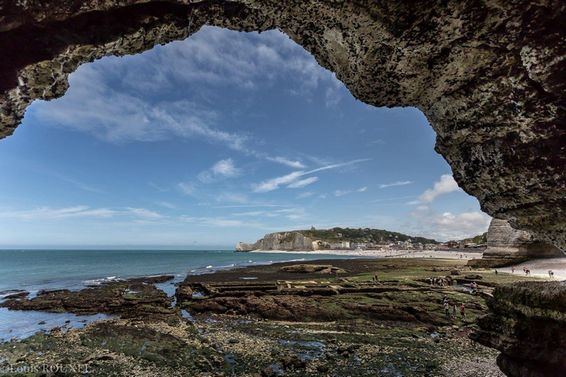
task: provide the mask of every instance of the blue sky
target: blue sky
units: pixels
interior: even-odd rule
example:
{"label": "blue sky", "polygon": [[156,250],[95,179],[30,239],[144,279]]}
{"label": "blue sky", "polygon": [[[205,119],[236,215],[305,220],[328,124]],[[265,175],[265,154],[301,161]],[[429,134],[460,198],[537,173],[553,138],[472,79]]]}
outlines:
{"label": "blue sky", "polygon": [[171,43],[134,56],[109,57],[82,66],[70,76],[70,88],[64,97],[48,102],[37,101],[29,107],[23,123],[12,137],[0,141],[0,247],[124,246],[156,246],[179,247],[230,246],[239,241],[253,241],[268,232],[309,227],[353,226],[382,228],[444,240],[474,235],[486,230],[490,218],[479,210],[478,201],[458,188],[444,159],[433,150],[435,135],[423,114],[414,108],[373,108],[355,99],[332,73],[320,67],[311,55],[278,31],[259,33],[239,33],[207,26],[187,40]]}

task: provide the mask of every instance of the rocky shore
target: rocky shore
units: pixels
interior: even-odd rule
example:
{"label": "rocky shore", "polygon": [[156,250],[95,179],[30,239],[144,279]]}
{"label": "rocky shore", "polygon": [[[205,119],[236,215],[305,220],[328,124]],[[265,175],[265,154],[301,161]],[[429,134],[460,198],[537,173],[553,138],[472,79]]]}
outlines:
{"label": "rocky shore", "polygon": [[[57,329],[22,340],[0,344],[0,371],[18,367],[22,370],[52,365],[86,368],[88,376],[345,376],[503,376],[496,363],[497,351],[472,341],[468,335],[477,331],[476,320],[488,314],[487,300],[499,284],[534,279],[482,270],[473,271],[460,260],[409,259],[365,260],[316,261],[297,264],[292,262],[222,271],[211,274],[189,276],[177,286],[175,297],[169,297],[154,284],[168,278],[158,277],[111,282],[77,291],[59,291],[43,292],[31,299],[21,294],[3,301],[2,306],[15,310],[43,310],[79,313],[111,313],[113,319],[91,323],[82,329]],[[468,289],[471,284],[479,284],[479,294],[473,296]],[[449,314],[444,311],[444,300],[450,304]],[[465,317],[460,314],[459,307],[465,305]],[[457,304],[458,310],[454,314],[452,304]],[[65,371],[57,375],[76,375]]]}
{"label": "rocky shore", "polygon": [[51,312],[67,312],[82,315],[103,313],[108,314],[115,314],[125,318],[161,319],[166,316],[175,315],[177,309],[172,307],[172,299],[153,284],[162,283],[173,279],[173,276],[166,275],[107,282],[95,287],[90,287],[79,291],[61,290],[45,290],[38,292],[35,297],[28,299],[27,291],[7,296],[0,306],[15,310],[35,310]]}

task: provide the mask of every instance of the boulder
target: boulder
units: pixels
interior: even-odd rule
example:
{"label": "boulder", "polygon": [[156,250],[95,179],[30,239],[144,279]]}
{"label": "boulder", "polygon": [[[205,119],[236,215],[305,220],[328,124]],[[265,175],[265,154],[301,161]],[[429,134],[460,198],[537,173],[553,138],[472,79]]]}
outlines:
{"label": "boulder", "polygon": [[176,290],[176,291],[175,295],[178,301],[182,301],[191,300],[193,297],[194,290],[189,286],[187,285],[180,285]]}

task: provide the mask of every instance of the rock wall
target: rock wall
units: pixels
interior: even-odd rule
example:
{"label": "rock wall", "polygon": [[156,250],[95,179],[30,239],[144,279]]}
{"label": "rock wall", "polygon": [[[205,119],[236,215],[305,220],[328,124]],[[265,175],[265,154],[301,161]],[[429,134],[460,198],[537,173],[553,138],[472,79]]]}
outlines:
{"label": "rock wall", "polygon": [[487,249],[484,251],[482,259],[472,259],[467,264],[473,267],[501,267],[519,263],[532,259],[539,258],[565,257],[566,255],[559,249],[548,243],[536,240],[530,232],[513,229],[507,220],[492,219],[488,230],[487,239]]}
{"label": "rock wall", "polygon": [[479,330],[471,335],[471,338],[486,346],[498,349],[501,353],[497,360],[499,367],[507,376],[516,377],[561,377],[565,375],[566,369],[566,314],[566,284],[562,282],[545,283],[541,282],[523,282],[507,286],[502,286],[495,289],[493,299],[488,300],[490,314],[478,320]]}
{"label": "rock wall", "polygon": [[310,52],[321,65],[333,71],[358,99],[373,106],[415,106],[424,112],[437,134],[436,150],[446,158],[458,183],[466,192],[477,197],[484,211],[495,217],[509,220],[514,228],[530,230],[540,237],[566,250],[566,168],[566,81],[564,77],[566,66],[566,3],[561,0],[472,0],[432,1],[361,0],[349,1],[299,0],[280,1],[272,0],[168,0],[97,0],[52,2],[4,0],[0,7],[0,138],[12,134],[22,118],[27,106],[35,99],[52,99],[64,94],[68,86],[67,76],[81,64],[108,55],[126,55],[148,50],[155,45],[186,38],[205,24],[245,31],[260,31],[278,28]]}
{"label": "rock wall", "polygon": [[302,251],[313,251],[313,240],[298,232],[280,232],[278,233],[271,233],[266,235],[255,243],[253,244],[239,243],[235,246],[237,251],[268,250]]}

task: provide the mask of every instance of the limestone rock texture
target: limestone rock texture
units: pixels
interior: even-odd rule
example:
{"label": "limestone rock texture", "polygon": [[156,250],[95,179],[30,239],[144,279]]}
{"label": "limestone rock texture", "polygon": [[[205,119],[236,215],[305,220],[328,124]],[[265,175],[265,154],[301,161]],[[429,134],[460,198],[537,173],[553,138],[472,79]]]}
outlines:
{"label": "limestone rock texture", "polygon": [[513,229],[507,220],[492,219],[487,234],[487,247],[483,254],[482,259],[472,259],[467,264],[473,267],[502,267],[520,263],[531,259],[540,258],[547,258],[564,257],[566,256],[561,250],[550,244],[542,241],[536,240],[531,232]]}
{"label": "limestone rock texture", "polygon": [[256,243],[252,244],[242,242],[238,242],[235,248],[235,251],[240,252],[248,252],[250,251],[257,250]]}
{"label": "limestone rock texture", "polygon": [[26,107],[35,99],[51,99],[62,96],[68,87],[67,76],[81,64],[109,55],[135,54],[174,40],[187,38],[205,24],[241,31],[261,31],[277,28],[308,50],[322,66],[334,72],[356,98],[373,106],[415,106],[424,112],[437,134],[436,149],[450,163],[456,180],[465,191],[478,198],[484,211],[495,217],[509,220],[514,228],[533,231],[539,237],[566,250],[566,28],[566,3],[561,0],[460,0],[456,1],[332,0],[166,0],[74,0],[54,2],[4,0],[0,8],[0,137],[11,135],[23,117]]}
{"label": "limestone rock texture", "polygon": [[292,231],[290,232],[279,232],[266,234],[263,238],[252,244],[248,244],[240,242],[236,246],[236,251],[268,250],[300,251],[309,251],[313,250],[313,240],[299,232]]}
{"label": "limestone rock texture", "polygon": [[502,352],[498,357],[497,362],[501,370],[508,376],[521,377],[555,377],[564,376],[566,369],[566,339],[564,335],[566,331],[566,283],[562,282],[545,283],[541,282],[524,282],[511,285],[497,287],[494,292],[493,299],[488,300],[489,314],[478,321],[479,329],[470,337],[484,345],[498,349]]}

